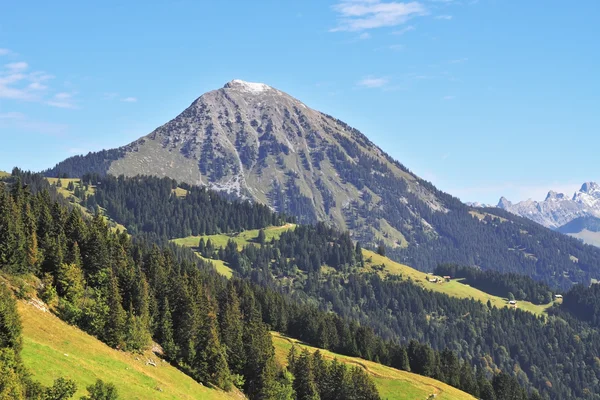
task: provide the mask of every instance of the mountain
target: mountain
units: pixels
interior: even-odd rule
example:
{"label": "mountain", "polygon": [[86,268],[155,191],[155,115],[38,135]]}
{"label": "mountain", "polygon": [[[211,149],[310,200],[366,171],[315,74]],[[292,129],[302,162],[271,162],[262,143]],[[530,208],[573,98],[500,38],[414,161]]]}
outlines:
{"label": "mountain", "polygon": [[[551,190],[544,201],[538,202],[531,199],[517,203],[512,203],[502,196],[497,206],[512,213],[532,220],[542,225],[566,234],[583,239],[586,243],[598,245],[600,237],[590,236],[587,232],[597,232],[594,228],[597,224],[597,220],[600,216],[600,185],[594,182],[587,182],[582,185],[581,189],[571,197]],[[592,228],[587,230],[589,224]]]}
{"label": "mountain", "polygon": [[[339,120],[310,108],[291,96],[264,84],[233,80],[220,89],[206,93],[196,100],[183,113],[143,138],[121,148],[68,159],[45,173],[50,177],[65,174],[75,177],[87,172],[108,173],[114,175],[134,176],[139,174],[171,177],[179,181],[207,186],[214,189],[268,204],[276,210],[298,216],[301,222],[330,221],[340,228],[352,228],[369,233],[370,239],[386,238],[390,245],[401,245],[405,238],[383,218],[353,218],[359,208],[381,206],[383,184],[401,188],[403,192],[409,193],[421,203],[437,211],[446,212],[445,208],[435,195],[420,184],[419,179],[377,147],[362,134]],[[427,221],[420,220],[417,213],[407,210],[417,218],[417,229],[432,231]],[[399,192],[394,204],[405,209],[408,199]],[[380,187],[372,187],[361,182],[367,179],[375,181]]]}
{"label": "mountain", "polygon": [[[122,193],[115,183],[101,177],[149,175],[172,178],[190,185],[204,185],[233,197],[240,197],[266,204],[276,211],[297,217],[297,223],[327,222],[342,230],[350,230],[353,239],[371,248],[383,243],[392,258],[421,270],[432,270],[440,263],[449,262],[529,275],[557,287],[568,287],[574,283],[600,279],[600,252],[583,247],[580,242],[546,230],[527,220],[495,208],[474,209],[417,176],[370,141],[364,134],[333,117],[312,109],[293,97],[269,85],[233,80],[220,89],[202,95],[177,117],[131,144],[115,149],[70,158],[45,171],[46,176],[80,177],[87,173],[99,174],[90,185],[103,181],[92,200],[102,208],[129,214],[129,221],[142,229],[168,198],[157,203],[155,192],[141,186],[134,192]],[[176,214],[179,229],[193,222],[178,210],[170,210]],[[551,251],[557,240],[565,249],[559,253]],[[131,225],[111,213],[111,218],[131,229]],[[128,204],[147,209],[127,213]],[[190,226],[188,235],[198,234],[199,230]],[[134,200],[126,198],[133,195],[140,196]],[[574,264],[572,256],[580,261]]]}
{"label": "mountain", "polygon": [[590,216],[588,217],[579,217],[564,225],[558,228],[559,232],[566,234],[579,239],[587,243],[600,247],[600,218]]}

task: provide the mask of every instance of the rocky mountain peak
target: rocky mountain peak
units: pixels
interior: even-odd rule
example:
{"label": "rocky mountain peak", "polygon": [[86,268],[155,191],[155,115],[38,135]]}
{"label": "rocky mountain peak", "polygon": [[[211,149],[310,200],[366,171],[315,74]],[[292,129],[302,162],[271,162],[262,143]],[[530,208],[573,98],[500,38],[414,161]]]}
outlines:
{"label": "rocky mountain peak", "polygon": [[556,192],[557,191],[550,190],[547,195],[545,201],[558,201],[563,200],[567,198],[565,194]]}
{"label": "rocky mountain peak", "polygon": [[234,79],[224,85],[223,89],[231,89],[247,93],[254,94],[260,94],[266,92],[275,92],[279,94],[282,93],[266,84],[262,83],[249,82],[237,79]]}
{"label": "rocky mountain peak", "polygon": [[593,195],[600,197],[600,186],[598,183],[594,182],[587,182],[582,185],[580,192],[581,192]]}
{"label": "rocky mountain peak", "polygon": [[600,217],[600,185],[594,182],[587,182],[582,185],[581,190],[577,191],[571,198],[564,194],[551,190],[546,197],[544,201],[539,201],[527,200],[516,203],[512,203],[503,196],[497,206],[513,213],[533,220],[549,228],[556,229],[578,218],[591,217]]}
{"label": "rocky mountain peak", "polygon": [[497,207],[505,209],[513,204],[504,196],[500,198],[500,199]]}

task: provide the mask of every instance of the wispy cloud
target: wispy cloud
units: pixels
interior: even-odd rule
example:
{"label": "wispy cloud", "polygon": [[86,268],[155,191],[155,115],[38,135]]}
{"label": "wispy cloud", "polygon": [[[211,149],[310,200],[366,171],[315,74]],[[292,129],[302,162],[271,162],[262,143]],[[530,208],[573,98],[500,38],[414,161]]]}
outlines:
{"label": "wispy cloud", "polygon": [[10,54],[12,52],[8,49],[4,48],[0,48],[0,56],[2,56]]}
{"label": "wispy cloud", "polygon": [[454,59],[447,62],[450,64],[457,64],[464,63],[468,61],[468,58],[457,58],[459,59]]}
{"label": "wispy cloud", "polygon": [[0,98],[14,100],[40,102],[44,102],[45,95],[48,88],[47,82],[55,77],[42,71],[29,71],[29,64],[23,61],[5,64],[0,70]]}
{"label": "wispy cloud", "polygon": [[392,32],[392,34],[397,35],[403,35],[411,31],[414,31],[416,28],[414,26],[410,25],[410,26],[403,27],[402,29],[396,30]]}
{"label": "wispy cloud", "polygon": [[424,5],[416,1],[404,3],[402,2],[382,2],[379,0],[343,0],[331,8],[339,15],[337,27],[331,29],[332,32],[343,31],[359,31],[378,28],[398,26],[404,23],[414,16],[425,15],[427,11]]}
{"label": "wispy cloud", "polygon": [[452,20],[453,18],[453,16],[451,15],[439,15],[435,17],[435,19],[440,20]]}
{"label": "wispy cloud", "polygon": [[51,99],[46,102],[47,105],[54,107],[68,109],[74,109],[79,108],[73,99],[74,93],[61,92],[54,95]]}
{"label": "wispy cloud", "polygon": [[364,78],[358,82],[357,81],[357,85],[362,87],[369,88],[380,88],[384,87],[389,83],[389,79],[382,77],[376,77],[370,76],[365,78]]}
{"label": "wispy cloud", "polygon": [[404,49],[404,45],[400,44],[396,44],[388,46],[389,49],[393,51],[400,51]]}
{"label": "wispy cloud", "polygon": [[443,100],[449,101],[457,99],[456,98],[456,96],[452,95],[447,95],[443,97]]}
{"label": "wispy cloud", "polygon": [[10,71],[15,72],[23,71],[27,69],[28,69],[29,65],[25,62],[15,62],[13,63],[5,64],[5,68]]}
{"label": "wispy cloud", "polygon": [[126,97],[120,100],[123,102],[126,102],[133,103],[138,101],[139,100],[135,97]]}
{"label": "wispy cloud", "polygon": [[363,33],[359,35],[359,39],[363,40],[370,39],[371,37],[370,33],[366,32]]}

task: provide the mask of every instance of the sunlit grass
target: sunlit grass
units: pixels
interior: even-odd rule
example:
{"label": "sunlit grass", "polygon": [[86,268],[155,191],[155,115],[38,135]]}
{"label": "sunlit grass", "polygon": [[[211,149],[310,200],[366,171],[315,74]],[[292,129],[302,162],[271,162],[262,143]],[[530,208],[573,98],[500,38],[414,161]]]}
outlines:
{"label": "sunlit grass", "polygon": [[[320,350],[325,358],[331,360],[335,358],[349,365],[358,366],[367,371],[373,379],[383,400],[403,400],[428,399],[430,395],[436,394],[436,400],[473,400],[474,397],[448,385],[430,378],[395,369],[358,358],[339,355],[326,350]],[[277,361],[281,365],[287,365],[287,356],[293,344],[301,348],[308,348],[311,353],[318,349],[305,345],[294,339],[289,338],[276,332],[272,332]]]}

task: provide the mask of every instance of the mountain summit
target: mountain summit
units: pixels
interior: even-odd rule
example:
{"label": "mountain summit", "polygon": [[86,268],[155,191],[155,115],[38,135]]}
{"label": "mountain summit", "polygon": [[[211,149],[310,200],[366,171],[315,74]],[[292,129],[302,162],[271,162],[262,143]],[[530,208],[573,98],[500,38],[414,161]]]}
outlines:
{"label": "mountain summit", "polygon": [[[143,175],[167,176],[191,184],[205,185],[213,189],[268,204],[278,211],[296,215],[301,222],[330,221],[342,229],[352,228],[368,241],[385,240],[391,247],[405,244],[405,236],[382,218],[353,218],[369,209],[392,207],[382,200],[383,191],[397,186],[393,207],[407,208],[407,193],[429,208],[442,212],[446,209],[436,196],[419,183],[419,179],[377,147],[364,135],[335,118],[310,108],[290,95],[263,83],[248,82],[236,79],[225,84],[223,88],[205,93],[174,119],[133,143],[118,149],[71,158],[47,171],[48,175],[68,174],[76,177],[86,172],[94,172],[128,176]],[[416,218],[415,230],[433,231],[430,225],[413,209],[410,213]]]}
{"label": "mountain summit", "polygon": [[[370,141],[365,135],[340,120],[311,108],[289,94],[265,84],[233,80],[216,90],[203,94],[178,116],[147,135],[123,147],[69,158],[44,173],[48,176],[79,177],[87,173],[133,176],[148,175],[173,178],[181,182],[206,186],[232,196],[266,204],[276,211],[295,216],[300,223],[324,222],[351,233],[353,239],[371,248],[384,243],[387,254],[398,260],[423,270],[433,270],[438,264],[451,262],[531,275],[560,287],[600,278],[595,262],[597,253],[585,255],[577,242],[497,208],[474,209],[421,179]],[[566,251],[559,254],[547,253],[545,245],[563,240]],[[585,194],[590,197],[594,186],[590,184]],[[411,132],[389,132],[392,136]],[[570,254],[580,260],[574,265]],[[567,278],[562,271],[570,271]]]}
{"label": "mountain summit", "polygon": [[572,197],[551,190],[544,201],[539,201],[527,200],[516,203],[512,203],[502,196],[497,206],[518,215],[531,219],[545,226],[553,229],[557,229],[565,225],[578,218],[585,218],[589,217],[600,218],[600,184],[593,182],[587,182],[582,185],[580,190],[574,193]]}

